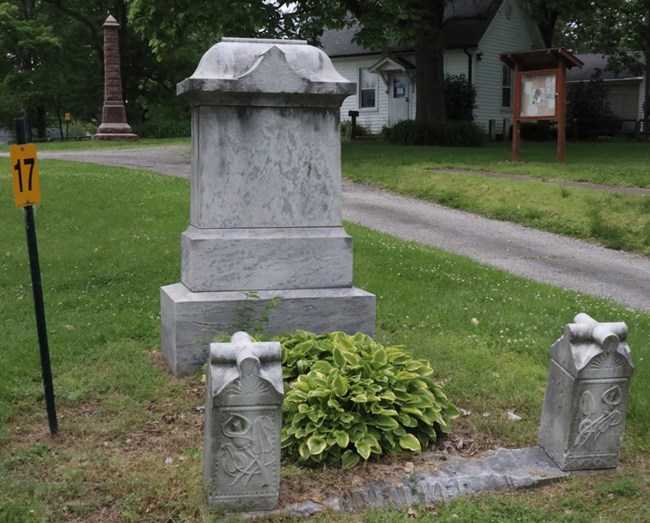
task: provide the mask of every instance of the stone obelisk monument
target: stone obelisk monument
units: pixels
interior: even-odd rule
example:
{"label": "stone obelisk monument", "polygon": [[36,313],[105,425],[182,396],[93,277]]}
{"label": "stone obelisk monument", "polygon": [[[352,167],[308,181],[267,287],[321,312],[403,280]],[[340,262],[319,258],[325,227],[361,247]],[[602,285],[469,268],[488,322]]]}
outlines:
{"label": "stone obelisk monument", "polygon": [[126,111],[122,95],[122,87],[120,65],[119,42],[119,24],[113,16],[109,15],[103,24],[104,36],[104,101],[102,113],[102,122],[92,139],[99,140],[137,140],[138,136],[134,134],[127,122]]}

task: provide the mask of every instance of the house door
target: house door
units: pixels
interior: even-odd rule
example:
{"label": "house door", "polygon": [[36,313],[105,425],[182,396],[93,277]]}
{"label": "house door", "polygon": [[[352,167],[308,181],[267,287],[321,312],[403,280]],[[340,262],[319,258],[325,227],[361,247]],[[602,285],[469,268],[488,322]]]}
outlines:
{"label": "house door", "polygon": [[403,73],[392,73],[389,77],[388,118],[388,125],[391,126],[400,121],[409,119],[409,101],[410,87],[408,77]]}

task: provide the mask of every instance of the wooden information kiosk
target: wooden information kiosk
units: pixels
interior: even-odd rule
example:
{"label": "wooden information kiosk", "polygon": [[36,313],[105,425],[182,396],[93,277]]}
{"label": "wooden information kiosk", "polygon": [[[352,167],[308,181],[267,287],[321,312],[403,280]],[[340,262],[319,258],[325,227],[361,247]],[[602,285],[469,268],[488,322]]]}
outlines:
{"label": "wooden information kiosk", "polygon": [[566,70],[575,67],[582,67],[583,63],[568,51],[560,48],[553,48],[500,54],[500,60],[515,71],[512,146],[512,162],[519,162],[520,142],[520,129],[522,121],[537,121],[542,120],[557,121],[557,163],[565,163],[566,122]]}

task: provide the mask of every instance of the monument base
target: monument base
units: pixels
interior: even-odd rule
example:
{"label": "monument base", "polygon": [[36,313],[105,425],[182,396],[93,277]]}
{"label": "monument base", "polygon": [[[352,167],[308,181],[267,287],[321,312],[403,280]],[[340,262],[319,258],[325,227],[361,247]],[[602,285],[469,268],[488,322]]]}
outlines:
{"label": "monument base", "polygon": [[207,360],[210,344],[218,336],[230,337],[235,331],[243,330],[254,334],[257,330],[269,335],[290,332],[300,329],[318,333],[341,331],[352,334],[360,331],[374,337],[375,317],[375,295],[357,288],[311,289],[254,291],[192,292],[182,283],[161,287],[161,352],[172,373],[177,376],[198,373]]}
{"label": "monument base", "polygon": [[131,133],[127,133],[123,134],[119,133],[98,133],[92,136],[92,140],[122,141],[135,141],[139,140],[138,135]]}

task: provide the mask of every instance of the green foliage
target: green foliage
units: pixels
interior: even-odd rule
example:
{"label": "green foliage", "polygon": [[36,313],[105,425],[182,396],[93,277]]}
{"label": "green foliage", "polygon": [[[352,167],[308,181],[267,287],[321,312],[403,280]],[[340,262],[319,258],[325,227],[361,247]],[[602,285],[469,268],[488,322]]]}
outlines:
{"label": "green foliage", "polygon": [[[3,328],[0,354],[0,522],[57,521],[223,521],[221,515],[207,516],[202,507],[204,492],[195,451],[203,415],[196,408],[201,402],[195,378],[173,378],[158,364],[159,286],[175,281],[180,272],[178,236],[187,224],[188,181],[139,171],[41,159],[40,165],[45,201],[36,211],[49,333],[62,440],[47,438],[22,215],[14,208],[10,190],[0,192],[0,216],[2,223],[0,282],[4,298],[0,303]],[[406,508],[387,514],[326,513],[308,520],[382,523],[407,521],[604,521],[649,522],[647,469],[650,392],[649,352],[650,320],[648,314],[508,275],[463,258],[409,243],[353,225],[346,226],[355,241],[355,283],[378,295],[378,337],[385,346],[403,340],[417,357],[429,359],[451,379],[444,389],[456,404],[472,412],[462,419],[469,431],[509,447],[534,445],[548,368],[548,348],[565,322],[582,309],[603,320],[627,322],[637,371],[633,380],[623,448],[624,477],[586,475],[539,489],[514,493],[463,497],[407,515]],[[465,165],[466,161],[482,162],[477,168],[497,170],[509,153],[505,145],[472,150],[402,147],[367,141],[343,144],[345,166],[400,174],[406,161],[418,176],[424,164]],[[646,179],[648,150],[643,144],[576,144],[574,176],[613,176],[612,180]],[[532,144],[526,149],[532,161],[511,169],[547,169],[543,175],[566,175],[568,167],[555,164],[554,144]],[[328,468],[300,469],[306,480],[328,480]],[[503,419],[504,409],[513,407],[524,419],[512,424]],[[10,185],[10,162],[5,157],[0,182]],[[492,190],[515,202],[519,199],[501,185]],[[86,147],[121,147],[125,145],[83,142]],[[70,143],[47,144],[48,150],[82,144]],[[615,201],[599,203],[609,215]],[[294,521],[293,517],[278,515],[273,521]],[[647,217],[650,204],[638,197]],[[333,483],[339,488],[341,475],[335,470]],[[576,192],[575,203],[589,198]],[[544,192],[538,200],[552,199]],[[627,199],[621,207],[635,206]]]}
{"label": "green foliage", "polygon": [[567,99],[567,119],[569,126],[569,135],[580,135],[599,136],[619,132],[621,128],[621,121],[613,115],[608,102],[608,90],[601,78],[586,82],[581,82],[574,85],[568,90]]}
{"label": "green foliage", "polygon": [[70,140],[75,139],[80,139],[87,138],[91,136],[96,133],[96,126],[92,124],[84,122],[80,120],[72,120],[68,126],[63,122],[62,128],[64,137],[67,134],[67,136]]}
{"label": "green foliage", "polygon": [[[444,111],[442,41],[438,36],[443,24],[446,0],[424,1],[418,0],[360,0],[353,2],[342,0],[323,1],[307,0],[296,2],[292,0],[277,0],[273,2],[242,2],[238,0],[129,0],[128,5],[129,23],[147,40],[157,57],[164,59],[182,43],[190,42],[192,47],[205,50],[222,36],[269,38],[287,37],[304,39],[316,45],[325,28],[336,29],[355,27],[354,41],[369,49],[384,49],[392,40],[415,46],[418,68],[427,72],[417,77],[417,92],[422,94],[417,106],[418,114],[430,122],[444,118]],[[436,96],[425,96],[424,93],[436,93]]]}
{"label": "green foliage", "polygon": [[449,120],[470,121],[474,120],[473,111],[476,106],[476,89],[468,80],[466,76],[462,75],[445,75],[445,95],[446,115]]}
{"label": "green foliage", "polygon": [[612,112],[609,106],[607,88],[602,79],[597,79],[587,82],[580,82],[571,86],[567,94],[567,119],[570,121],[574,119],[602,119],[609,118],[613,116]]}
{"label": "green foliage", "polygon": [[456,408],[449,402],[442,389],[432,380],[433,370],[427,361],[413,359],[402,346],[384,347],[368,336],[358,333],[353,336],[340,332],[322,335],[299,331],[294,334],[280,338],[283,351],[283,378],[288,382],[284,404],[284,425],[282,431],[282,446],[302,461],[310,463],[337,462],[348,468],[374,456],[407,450],[417,452],[436,441],[438,434],[450,433],[450,421],[458,415]]}
{"label": "green foliage", "polygon": [[605,218],[600,208],[596,207],[589,212],[589,218],[590,234],[593,238],[597,238],[602,244],[609,248],[618,250],[626,247],[629,243],[625,228],[613,223]]}
{"label": "green foliage", "polygon": [[[351,136],[352,123],[351,120],[342,120],[340,126],[340,132],[342,138],[350,138]],[[367,136],[371,134],[368,128],[358,122],[356,124],[355,136]]]}
{"label": "green foliage", "polygon": [[[511,152],[509,143],[491,143],[479,148],[423,147],[404,147],[376,141],[343,142],[343,174],[348,179],[496,219],[511,221],[527,226],[584,239],[594,240],[619,249],[650,253],[650,205],[645,204],[648,196],[629,194],[613,194],[603,191],[577,187],[561,194],[562,180],[609,185],[650,187],[650,167],[647,160],[650,153],[650,143],[614,143],[570,142],[567,148],[567,164],[556,164],[556,142],[528,142],[522,149],[522,162],[509,162]],[[481,175],[482,172],[532,176],[535,180],[520,178],[518,182]],[[624,234],[617,233],[610,225],[620,226],[624,226]],[[594,216],[593,209],[601,209],[604,220]]]}
{"label": "green foliage", "polygon": [[430,145],[453,146],[480,146],[483,142],[483,133],[479,127],[471,122],[444,122],[433,124],[411,120],[404,120],[389,128],[384,128],[384,135],[389,142],[402,145]]}
{"label": "green foliage", "polygon": [[245,331],[253,335],[260,334],[268,324],[270,316],[274,310],[278,307],[281,297],[275,296],[269,300],[265,300],[255,291],[244,291],[246,297],[237,315],[236,330]]}
{"label": "green foliage", "polygon": [[189,118],[178,118],[167,116],[163,114],[157,114],[140,123],[133,125],[133,132],[137,134],[140,138],[182,138],[190,136],[192,130]]}

